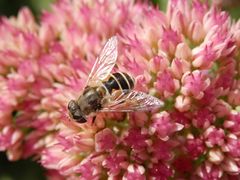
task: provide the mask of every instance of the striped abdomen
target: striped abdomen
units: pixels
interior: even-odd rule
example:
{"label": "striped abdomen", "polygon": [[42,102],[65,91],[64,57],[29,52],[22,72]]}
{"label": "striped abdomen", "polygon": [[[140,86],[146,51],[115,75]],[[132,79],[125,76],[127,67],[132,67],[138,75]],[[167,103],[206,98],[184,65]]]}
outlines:
{"label": "striped abdomen", "polygon": [[109,80],[103,83],[103,84],[108,91],[110,95],[111,94],[113,90],[124,90],[129,89],[129,90],[133,88],[134,86],[134,81],[128,74],[120,72],[112,74],[111,73]]}

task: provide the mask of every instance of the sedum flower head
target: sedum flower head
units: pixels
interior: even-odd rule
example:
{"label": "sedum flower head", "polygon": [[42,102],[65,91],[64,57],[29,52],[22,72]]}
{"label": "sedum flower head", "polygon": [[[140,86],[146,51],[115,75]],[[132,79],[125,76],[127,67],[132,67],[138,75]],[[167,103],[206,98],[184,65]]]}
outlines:
{"label": "sedum flower head", "polygon": [[[54,4],[49,12],[43,12],[39,24],[27,8],[23,8],[16,17],[8,18],[2,17],[0,24],[0,134],[0,150],[6,152],[9,159],[13,161],[22,158],[33,157],[39,161],[48,171],[47,175],[52,178],[87,179],[166,179],[171,178],[230,179],[239,176],[240,172],[240,142],[239,138],[240,126],[240,67],[239,63],[240,33],[240,21],[233,22],[227,13],[220,10],[215,6],[195,0],[190,3],[186,0],[169,0],[166,14],[146,4],[138,2],[121,0],[117,1],[94,1],[60,0]],[[77,98],[83,89],[89,73],[100,51],[107,39],[116,34],[119,41],[119,56],[117,62],[118,70],[126,72],[134,76],[136,80],[135,89],[149,93],[159,98],[165,102],[164,108],[156,112],[136,112],[128,114],[116,113],[99,113],[94,124],[90,122],[79,124],[72,121],[68,116],[66,106],[69,100]]]}

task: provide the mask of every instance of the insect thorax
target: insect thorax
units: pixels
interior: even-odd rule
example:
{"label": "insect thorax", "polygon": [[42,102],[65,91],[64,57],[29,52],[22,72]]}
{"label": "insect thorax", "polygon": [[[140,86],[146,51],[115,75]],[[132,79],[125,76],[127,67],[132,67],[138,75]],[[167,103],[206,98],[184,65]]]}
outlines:
{"label": "insect thorax", "polygon": [[101,101],[103,97],[102,91],[101,93],[99,90],[99,88],[95,87],[87,87],[84,91],[82,95],[79,97],[78,102],[77,100],[79,106],[81,110],[85,115],[89,115],[90,113],[95,112],[100,109],[101,109]]}

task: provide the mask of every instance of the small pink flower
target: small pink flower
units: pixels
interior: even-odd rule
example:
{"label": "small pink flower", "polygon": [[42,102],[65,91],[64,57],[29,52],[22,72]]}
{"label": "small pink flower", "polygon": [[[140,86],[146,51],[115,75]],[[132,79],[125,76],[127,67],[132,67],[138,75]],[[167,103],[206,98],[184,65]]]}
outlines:
{"label": "small pink flower", "polygon": [[238,157],[240,154],[240,140],[238,139],[236,138],[238,137],[228,137],[227,140],[227,142],[224,150],[228,152],[232,157]]}
{"label": "small pink flower", "polygon": [[[8,19],[3,19],[1,25],[1,29],[0,33],[3,38],[1,40],[0,45],[1,49],[4,49],[4,47],[8,47],[7,50],[11,52],[11,51],[16,53],[19,57],[26,58],[32,58],[37,57],[40,53],[40,47],[38,39],[36,35],[37,34],[30,33],[24,28],[22,29],[26,30],[24,32],[21,28],[20,30],[15,23],[11,24],[6,20]],[[32,15],[29,14],[31,17]]]}
{"label": "small pink flower", "polygon": [[64,147],[60,145],[55,144],[53,145],[47,149],[43,151],[42,157],[41,159],[41,163],[46,167],[50,169],[57,169],[58,167],[58,163],[62,158],[62,157],[66,156],[66,152],[64,152]]}
{"label": "small pink flower", "polygon": [[[64,148],[72,150],[74,153],[75,151],[78,152],[80,148],[82,152],[87,152],[92,150],[95,144],[94,143],[94,138],[95,130],[94,128],[90,129],[89,127],[88,131],[72,126],[77,129],[72,129],[63,125],[61,126],[64,126],[60,129],[62,129],[61,133],[57,134],[60,135],[57,137],[58,141]],[[73,148],[70,148],[71,147]]]}
{"label": "small pink flower", "polygon": [[169,65],[169,62],[167,58],[163,56],[157,56],[153,57],[150,61],[150,63],[151,71],[153,71],[155,73],[160,72],[164,72],[162,71],[166,70]]}
{"label": "small pink flower", "polygon": [[[148,153],[147,149],[133,149],[131,152],[131,161],[133,161],[139,164],[142,164],[150,159],[149,153]],[[151,145],[151,141],[148,142],[150,142],[149,145]],[[153,161],[155,160],[150,160]]]}
{"label": "small pink flower", "polygon": [[128,133],[124,139],[124,142],[130,147],[137,150],[140,150],[147,147],[148,132],[147,132],[140,128],[133,128],[129,130]]}
{"label": "small pink flower", "polygon": [[56,168],[59,168],[61,172],[61,174],[65,175],[69,175],[74,174],[72,173],[76,171],[72,168],[72,167],[78,164],[80,159],[78,157],[72,156],[71,154],[62,159],[58,162],[57,161],[58,167]]}
{"label": "small pink flower", "polygon": [[90,179],[96,180],[99,179],[101,173],[101,169],[98,165],[93,162],[91,158],[83,160],[80,164],[73,169],[75,172],[76,170],[76,172],[81,174],[81,178],[85,180]]}
{"label": "small pink flower", "polygon": [[11,122],[12,114],[13,109],[15,104],[16,104],[16,99],[13,97],[8,95],[2,94],[4,96],[0,97],[0,117],[1,119],[0,124],[2,127],[9,124]]}
{"label": "small pink flower", "polygon": [[231,104],[236,105],[236,106],[240,104],[240,90],[239,89],[235,89],[231,91],[230,90],[228,97],[228,102]]}
{"label": "small pink flower", "polygon": [[196,158],[200,155],[205,151],[205,148],[203,140],[199,139],[195,138],[197,139],[191,139],[187,140],[186,146],[188,154],[192,156],[191,157],[195,159]]}
{"label": "small pink flower", "polygon": [[165,180],[171,177],[173,173],[172,169],[168,166],[166,164],[158,163],[157,164],[153,164],[151,168],[150,166],[150,172],[149,176],[154,179],[154,178],[159,179]]}
{"label": "small pink flower", "polygon": [[219,164],[223,163],[224,157],[224,156],[223,152],[219,149],[211,149],[208,153],[208,161],[214,164],[220,165]]}
{"label": "small pink flower", "polygon": [[182,80],[183,85],[181,89],[181,92],[185,95],[191,95],[195,98],[197,99],[201,99],[204,95],[204,93],[203,91],[208,87],[210,83],[210,79],[207,76],[206,72],[197,70],[196,70],[192,72],[193,73],[188,72],[183,75]]}
{"label": "small pink flower", "polygon": [[221,100],[217,100],[214,102],[213,111],[215,113],[216,117],[220,118],[223,117],[228,117],[230,115],[230,111],[231,107],[228,103],[220,99]]}
{"label": "small pink flower", "polygon": [[240,20],[239,20],[234,23],[233,24],[231,28],[232,33],[236,42],[237,47],[239,48],[240,44],[240,29],[239,31],[240,27]]}
{"label": "small pink flower", "polygon": [[[189,71],[190,69],[190,63],[183,59],[177,58],[173,60],[171,64],[171,70],[174,75],[177,79],[180,79],[184,73]],[[183,56],[189,56],[187,55],[180,55]]]}
{"label": "small pink flower", "polygon": [[163,111],[165,112],[158,113],[152,116],[153,123],[151,124],[150,131],[157,134],[159,138],[165,140],[169,138],[167,137],[173,133],[173,132],[181,130],[183,127],[183,126],[177,123],[176,124],[172,122],[171,123],[170,116],[167,112]]}
{"label": "small pink flower", "polygon": [[227,59],[223,62],[221,69],[220,67],[219,70],[219,75],[216,79],[215,86],[217,88],[222,88],[227,90],[231,88],[233,84],[233,78],[235,74],[234,71],[235,67],[235,63],[234,59],[229,58]]}
{"label": "small pink flower", "polygon": [[201,68],[208,68],[212,66],[214,61],[219,57],[217,50],[214,50],[213,44],[207,44],[195,48],[194,50],[193,48],[193,56],[194,58],[193,63],[194,67]]}
{"label": "small pink flower", "polygon": [[178,90],[179,86],[179,82],[176,78],[175,80],[174,78],[170,72],[171,71],[166,70],[166,71],[157,74],[157,79],[154,85],[155,87],[158,91],[160,93],[165,97],[167,98],[171,96]]}
{"label": "small pink flower", "polygon": [[175,53],[177,45],[182,42],[181,36],[175,31],[171,29],[166,29],[163,33],[162,38],[159,42],[159,46],[164,52],[170,56],[173,56]]}
{"label": "small pink flower", "polygon": [[232,133],[236,133],[239,134],[240,130],[240,113],[238,112],[234,112],[236,113],[232,113],[229,118],[229,120],[226,120],[223,125],[224,125],[225,128],[230,130]]}
{"label": "small pink flower", "polygon": [[216,166],[210,163],[207,163],[203,164],[203,165],[199,167],[197,172],[200,178],[205,179],[220,179],[222,177],[223,173],[218,167],[219,166]]}
{"label": "small pink flower", "polygon": [[186,97],[179,95],[181,96],[176,97],[175,108],[179,110],[180,112],[184,112],[189,110],[191,107],[191,100],[187,95]]}
{"label": "small pink flower", "polygon": [[9,91],[14,95],[17,97],[21,97],[26,95],[27,91],[26,89],[27,89],[28,84],[25,80],[25,78],[17,74],[10,74],[8,80],[7,85],[8,91]]}
{"label": "small pink flower", "polygon": [[183,33],[187,30],[187,25],[189,24],[191,15],[190,14],[190,7],[186,0],[182,0],[184,1],[171,1],[168,3],[167,14],[168,17],[172,27],[177,30]]}
{"label": "small pink flower", "polygon": [[171,120],[172,118],[173,120],[173,121],[183,125],[186,127],[188,127],[189,123],[190,125],[191,118],[190,120],[191,114],[189,114],[186,112],[187,113],[176,111],[174,111],[170,113]]}
{"label": "small pink flower", "polygon": [[102,151],[109,151],[114,148],[117,144],[117,138],[114,134],[110,129],[107,128],[99,132],[95,135],[95,144],[96,142],[95,148],[97,152]]}
{"label": "small pink flower", "polygon": [[23,146],[23,157],[26,158],[30,157],[34,155],[44,149],[45,145],[44,139],[40,139],[45,135],[45,132],[43,131],[35,131],[31,133],[30,133],[26,139],[26,141]]}
{"label": "small pink flower", "polygon": [[225,134],[223,130],[224,129],[216,129],[215,127],[211,126],[205,131],[204,135],[206,139],[205,144],[209,147],[218,146],[222,146],[224,144],[224,140]]}
{"label": "small pink flower", "polygon": [[221,25],[221,29],[227,28],[229,27],[230,19],[229,15],[225,12],[221,12],[216,9],[218,8],[214,8],[214,7],[210,9],[207,13],[208,14],[205,14],[203,21],[204,21],[203,24],[206,31],[210,29],[214,28],[214,26],[219,25]]}
{"label": "small pink flower", "polygon": [[210,109],[204,108],[202,108],[195,112],[194,117],[192,120],[192,122],[195,127],[202,128],[206,128],[210,126],[215,120],[216,119],[213,113]]}
{"label": "small pink flower", "polygon": [[143,92],[148,92],[148,84],[150,83],[151,79],[151,77],[146,73],[143,75],[136,76],[138,77],[135,79],[135,89],[136,89]]}
{"label": "small pink flower", "polygon": [[18,142],[21,141],[23,135],[22,132],[18,130],[13,127],[9,126],[5,126],[2,130],[1,135],[1,150],[5,150],[10,147],[12,147],[20,143]]}
{"label": "small pink flower", "polygon": [[145,123],[146,124],[148,121],[148,117],[147,113],[143,112],[133,112],[135,113],[131,113],[129,119],[129,123],[133,126],[143,127]]}
{"label": "small pink flower", "polygon": [[5,126],[2,130],[0,136],[0,149],[1,151],[5,151],[8,150],[8,158],[13,161],[19,159],[22,154],[22,151],[20,147],[22,142],[23,137],[23,133],[19,130],[14,128],[14,127],[9,126]]}
{"label": "small pink flower", "polygon": [[[191,35],[189,35],[192,41],[192,42],[197,44],[202,42],[204,38],[205,34],[204,30],[201,23],[197,21],[196,22],[192,22],[190,25],[190,29],[189,32],[190,30],[189,34]],[[193,55],[193,52],[192,53]]]}
{"label": "small pink flower", "polygon": [[141,180],[145,180],[147,178],[144,175],[145,171],[144,167],[139,165],[130,164],[127,169],[127,172],[124,174],[123,179],[126,180],[133,180],[137,179]]}
{"label": "small pink flower", "polygon": [[226,159],[222,164],[222,169],[230,174],[231,174],[235,175],[239,173],[240,169],[238,164],[237,163],[237,162],[230,158],[226,158]]}
{"label": "small pink flower", "polygon": [[103,162],[103,166],[108,169],[109,169],[108,175],[110,176],[114,176],[118,175],[121,171],[123,169],[127,169],[128,165],[127,158],[127,153],[125,151],[121,150],[117,151],[113,151],[109,154],[111,155],[107,157],[106,158]]}
{"label": "small pink flower", "polygon": [[171,159],[173,156],[173,154],[171,152],[172,146],[171,144],[161,140],[157,140],[154,142],[153,143],[151,147],[152,150],[151,150],[153,154],[153,158],[158,160],[162,160],[166,161]]}
{"label": "small pink flower", "polygon": [[195,1],[194,0],[192,4],[192,8],[191,12],[193,20],[197,21],[202,22],[203,19],[205,14],[208,12],[209,6],[208,8],[208,4],[207,2],[203,2],[196,0]]}

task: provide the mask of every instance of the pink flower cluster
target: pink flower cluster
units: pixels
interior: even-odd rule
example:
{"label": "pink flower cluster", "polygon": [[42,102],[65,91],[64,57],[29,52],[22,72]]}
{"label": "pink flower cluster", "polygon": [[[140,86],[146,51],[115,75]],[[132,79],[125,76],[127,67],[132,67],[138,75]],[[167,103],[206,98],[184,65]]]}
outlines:
{"label": "pink flower cluster", "polygon": [[[23,158],[32,157],[40,162],[49,171],[48,175],[53,178],[90,179],[170,179],[238,179],[240,172],[240,21],[233,22],[227,13],[220,10],[215,6],[196,0],[190,3],[186,0],[169,0],[166,14],[144,3],[122,0],[115,1],[107,0],[60,0],[52,6],[51,11],[43,13],[39,23],[34,18],[30,11],[26,8],[22,9],[16,17],[6,18],[2,16],[0,23],[0,151],[6,151],[9,160],[13,161]],[[99,113],[95,123],[78,124],[70,120],[66,111],[68,100],[77,98],[84,87],[85,82],[96,58],[107,39],[116,34],[119,40],[119,56],[117,62],[118,69],[133,75],[136,80],[135,88],[140,91],[147,92],[163,100],[165,104],[161,110],[153,113],[143,112],[137,112],[129,114],[113,113]]]}

